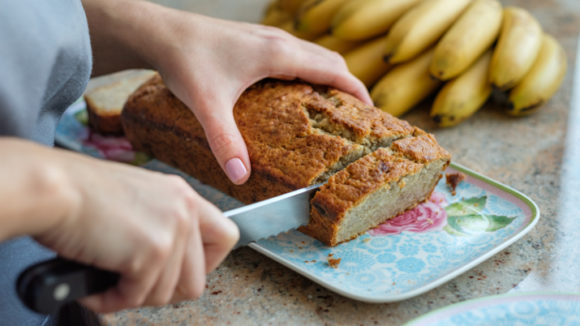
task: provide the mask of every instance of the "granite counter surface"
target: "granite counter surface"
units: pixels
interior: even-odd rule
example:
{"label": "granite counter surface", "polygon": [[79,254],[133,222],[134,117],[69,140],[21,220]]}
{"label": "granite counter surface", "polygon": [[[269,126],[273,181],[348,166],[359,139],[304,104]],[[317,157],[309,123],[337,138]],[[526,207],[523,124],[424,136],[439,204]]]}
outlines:
{"label": "granite counter surface", "polygon": [[[568,56],[569,70],[563,85],[554,98],[535,114],[524,118],[512,118],[502,113],[500,109],[489,105],[467,121],[454,128],[439,130],[430,123],[425,109],[417,108],[403,118],[434,133],[440,143],[454,155],[454,161],[519,190],[531,197],[540,207],[541,217],[536,227],[523,238],[485,262],[451,281],[417,297],[396,303],[372,304],[354,301],[333,293],[247,247],[233,251],[219,268],[208,276],[207,289],[199,300],[156,308],[145,308],[125,311],[102,316],[109,325],[269,325],[326,325],[399,325],[434,309],[470,299],[499,294],[535,291],[559,291],[580,293],[580,231],[577,220],[580,210],[580,130],[580,85],[573,83],[576,62],[578,39],[580,32],[580,0],[502,0],[503,5],[516,5],[529,9],[538,19],[546,31],[554,36],[563,44]],[[236,1],[190,1],[167,0],[158,2],[221,17],[255,21],[265,1],[244,1],[244,6]]]}

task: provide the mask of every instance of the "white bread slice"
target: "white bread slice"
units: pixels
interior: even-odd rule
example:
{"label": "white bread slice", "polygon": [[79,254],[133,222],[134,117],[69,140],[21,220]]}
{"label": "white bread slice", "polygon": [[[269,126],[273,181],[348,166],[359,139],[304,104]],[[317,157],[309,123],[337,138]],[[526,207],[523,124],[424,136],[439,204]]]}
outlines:
{"label": "white bread slice", "polygon": [[138,87],[155,74],[154,71],[145,70],[135,74],[130,77],[121,79],[114,82],[99,86],[85,93],[84,98],[87,106],[89,127],[94,131],[103,134],[123,134],[123,130],[121,122],[121,111],[129,95],[135,91]]}

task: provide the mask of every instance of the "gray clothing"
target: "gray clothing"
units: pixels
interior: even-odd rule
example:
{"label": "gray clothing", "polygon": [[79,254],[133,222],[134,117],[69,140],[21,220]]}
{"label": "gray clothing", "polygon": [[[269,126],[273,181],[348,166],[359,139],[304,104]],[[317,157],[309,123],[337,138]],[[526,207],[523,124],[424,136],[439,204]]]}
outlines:
{"label": "gray clothing", "polygon": [[[81,96],[90,76],[92,62],[87,20],[80,0],[0,0],[0,73],[0,136],[13,136],[28,139],[47,145],[53,145],[55,128],[61,114],[72,103]],[[16,297],[15,282],[20,272],[32,263],[52,257],[54,253],[42,247],[29,238],[20,238],[0,243],[0,325],[40,325],[47,320],[45,316],[35,314],[25,308]],[[0,166],[2,161],[0,152]]]}
{"label": "gray clothing", "polygon": [[0,0],[0,95],[0,135],[8,135],[21,137],[45,144],[53,144],[55,126],[62,112],[72,103],[81,96],[90,76],[91,66],[91,53],[87,22],[80,0]]}

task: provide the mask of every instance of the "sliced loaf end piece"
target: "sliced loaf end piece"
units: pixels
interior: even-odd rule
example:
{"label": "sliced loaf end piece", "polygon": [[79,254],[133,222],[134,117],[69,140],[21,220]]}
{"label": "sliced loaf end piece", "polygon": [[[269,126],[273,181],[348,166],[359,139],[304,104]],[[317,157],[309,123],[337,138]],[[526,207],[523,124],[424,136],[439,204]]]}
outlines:
{"label": "sliced loaf end piece", "polygon": [[103,134],[123,134],[123,130],[121,120],[121,112],[125,103],[128,98],[139,86],[152,77],[156,73],[153,71],[145,70],[139,72],[128,78],[124,78],[115,82],[97,87],[84,94],[84,97],[87,107],[89,126],[94,131]]}
{"label": "sliced loaf end piece", "polygon": [[334,246],[342,242],[350,240],[428,199],[441,176],[441,172],[446,168],[450,161],[450,154],[438,145],[433,136],[417,129],[414,136],[401,139],[394,142],[391,148],[380,148],[374,152],[356,161],[330,178],[328,182],[316,193],[311,202],[311,218],[308,225],[299,230],[316,238],[330,246]]}

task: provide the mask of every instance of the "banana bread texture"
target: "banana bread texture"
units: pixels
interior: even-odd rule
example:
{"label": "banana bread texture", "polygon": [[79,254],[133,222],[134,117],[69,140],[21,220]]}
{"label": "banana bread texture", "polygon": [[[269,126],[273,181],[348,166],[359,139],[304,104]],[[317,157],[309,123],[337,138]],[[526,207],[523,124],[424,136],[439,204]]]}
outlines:
{"label": "banana bread texture", "polygon": [[126,103],[122,113],[122,122],[126,136],[137,150],[141,150],[246,203],[258,201],[304,187],[328,181],[313,198],[310,224],[300,229],[331,246],[346,241],[425,200],[429,195],[450,159],[450,155],[438,145],[433,136],[376,108],[366,105],[352,96],[332,88],[295,81],[264,80],[252,86],[241,95],[234,108],[234,117],[247,146],[252,165],[252,175],[244,185],[231,184],[213,156],[201,125],[190,110],[166,88],[158,74],[133,93]]}

